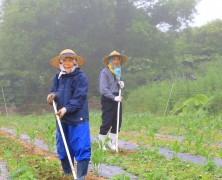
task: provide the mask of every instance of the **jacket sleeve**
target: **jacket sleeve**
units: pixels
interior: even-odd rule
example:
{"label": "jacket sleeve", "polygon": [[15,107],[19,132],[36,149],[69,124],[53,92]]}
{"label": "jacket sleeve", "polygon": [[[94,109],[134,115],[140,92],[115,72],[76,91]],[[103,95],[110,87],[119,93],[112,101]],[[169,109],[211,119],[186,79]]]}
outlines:
{"label": "jacket sleeve", "polygon": [[109,79],[108,75],[104,72],[106,71],[102,71],[100,74],[100,94],[110,99],[114,100],[115,96],[113,95],[109,89],[109,84],[108,86]]}
{"label": "jacket sleeve", "polygon": [[50,93],[56,93],[57,89],[58,78],[58,74],[57,73],[54,77],[51,87],[49,94]]}
{"label": "jacket sleeve", "polygon": [[79,79],[78,82],[78,83],[73,94],[71,98],[65,106],[65,107],[67,111],[67,113],[71,113],[76,111],[82,108],[84,104],[87,99],[88,89],[88,78],[84,75],[82,74]]}

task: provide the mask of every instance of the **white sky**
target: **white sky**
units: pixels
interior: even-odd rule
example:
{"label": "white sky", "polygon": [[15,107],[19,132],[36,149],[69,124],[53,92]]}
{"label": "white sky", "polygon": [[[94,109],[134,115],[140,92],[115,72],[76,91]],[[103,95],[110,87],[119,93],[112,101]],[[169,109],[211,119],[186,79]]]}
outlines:
{"label": "white sky", "polygon": [[213,20],[218,19],[222,19],[222,0],[201,0],[197,6],[198,14],[197,14],[195,19],[194,20],[194,24],[193,22],[192,26],[201,26]]}
{"label": "white sky", "polygon": [[[194,22],[190,25],[193,26],[201,26],[208,23],[209,22],[216,19],[222,19],[222,0],[201,0],[197,6],[197,13],[198,13],[195,17]],[[2,0],[0,0],[0,5],[2,2]]]}

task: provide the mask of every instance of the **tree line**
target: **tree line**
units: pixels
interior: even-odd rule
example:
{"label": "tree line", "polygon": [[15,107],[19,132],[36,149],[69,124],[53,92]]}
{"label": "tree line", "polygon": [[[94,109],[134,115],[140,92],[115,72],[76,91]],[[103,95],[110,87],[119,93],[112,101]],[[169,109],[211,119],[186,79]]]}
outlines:
{"label": "tree line", "polygon": [[[116,50],[129,56],[129,63],[123,68],[123,76],[128,88],[125,92],[129,93],[134,89],[157,80],[171,78],[190,68],[188,65],[185,69],[181,62],[185,62],[209,58],[214,54],[218,54],[222,53],[219,39],[221,32],[221,21],[219,20],[199,28],[192,28],[188,26],[192,20],[196,11],[196,6],[199,0],[180,0],[176,1],[172,0],[94,0],[57,0],[53,1],[47,0],[4,0],[3,3],[0,27],[0,55],[1,69],[0,74],[1,78],[0,83],[8,93],[7,101],[16,104],[28,104],[31,99],[25,98],[29,93],[38,94],[47,94],[53,76],[55,71],[50,65],[50,59],[58,54],[62,50],[68,48],[74,49],[76,53],[85,57],[86,61],[86,65],[83,69],[89,77],[90,87],[89,96],[98,96],[98,81],[99,73],[103,66],[101,59],[112,50]],[[40,102],[46,101],[44,98],[34,98],[33,101]]]}

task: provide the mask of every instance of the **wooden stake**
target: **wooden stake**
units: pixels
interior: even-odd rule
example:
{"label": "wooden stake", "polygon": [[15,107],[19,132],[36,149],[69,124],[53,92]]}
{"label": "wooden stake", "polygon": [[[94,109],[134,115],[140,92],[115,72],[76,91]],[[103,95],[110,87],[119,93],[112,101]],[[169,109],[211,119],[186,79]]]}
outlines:
{"label": "wooden stake", "polygon": [[5,98],[4,93],[3,87],[1,85],[1,89],[2,91],[3,97],[5,108],[5,110],[8,118],[8,112]]}

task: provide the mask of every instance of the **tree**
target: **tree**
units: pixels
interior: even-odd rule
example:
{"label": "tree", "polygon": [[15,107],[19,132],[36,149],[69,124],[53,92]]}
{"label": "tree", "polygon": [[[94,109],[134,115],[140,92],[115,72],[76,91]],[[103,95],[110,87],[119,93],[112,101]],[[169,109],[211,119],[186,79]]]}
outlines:
{"label": "tree", "polygon": [[179,59],[183,59],[184,55],[188,55],[194,59],[199,60],[201,60],[201,56],[203,56],[206,58],[217,54],[221,55],[222,53],[222,44],[221,40],[222,36],[221,37],[222,31],[222,20],[215,20],[201,27],[194,28],[190,28],[186,29],[180,33],[180,35],[177,41],[176,42],[176,55],[182,58]]}
{"label": "tree", "polygon": [[194,17],[194,15],[196,12],[196,7],[197,3],[201,0],[134,0],[135,5],[139,8],[140,8],[144,9],[147,14],[148,18],[148,21],[154,26],[159,28],[164,31],[168,30],[173,31],[178,30],[182,28],[187,27]]}
{"label": "tree", "polygon": [[[40,102],[45,101],[45,95],[49,89],[52,77],[55,72],[50,66],[49,62],[51,58],[57,55],[62,49],[71,48],[75,50],[77,54],[85,56],[87,66],[83,67],[90,80],[90,95],[97,94],[98,81],[99,73],[103,66],[101,61],[103,57],[113,50],[116,50],[134,58],[139,64],[141,59],[151,59],[153,62],[150,75],[166,73],[166,69],[169,71],[173,61],[173,43],[172,36],[156,28],[157,24],[163,22],[157,21],[157,11],[164,7],[171,10],[175,13],[165,12],[166,19],[165,22],[170,22],[171,17],[173,19],[171,31],[179,27],[178,22],[184,22],[191,17],[188,13],[192,13],[194,11],[185,11],[179,12],[178,6],[182,4],[177,1],[175,7],[168,1],[165,3],[161,1],[147,1],[155,4],[141,8],[136,5],[136,1],[122,0],[57,0],[52,1],[48,0],[11,0],[4,3],[3,21],[0,25],[0,62],[2,65],[2,77],[10,81],[9,85],[10,91],[15,98],[13,99],[19,99],[16,94],[24,93],[27,94],[42,94],[42,97],[36,100]],[[180,21],[174,19],[178,13],[181,17],[185,17]],[[23,98],[22,104],[29,102],[32,98]],[[195,1],[189,1],[187,7],[193,7]],[[159,66],[163,69],[159,72]]]}

